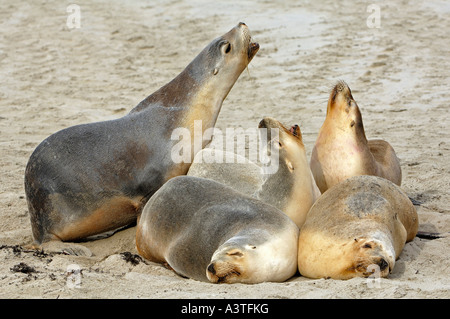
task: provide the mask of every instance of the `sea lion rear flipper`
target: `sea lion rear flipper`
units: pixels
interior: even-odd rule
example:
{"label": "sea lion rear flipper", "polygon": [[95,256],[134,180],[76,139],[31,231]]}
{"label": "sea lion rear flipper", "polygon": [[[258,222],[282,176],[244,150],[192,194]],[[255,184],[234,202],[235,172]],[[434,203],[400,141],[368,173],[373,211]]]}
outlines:
{"label": "sea lion rear flipper", "polygon": [[80,256],[91,257],[93,254],[89,249],[82,245],[74,243],[57,241],[51,241],[41,244],[39,248],[43,250],[48,253],[56,253],[72,255],[76,256]]}

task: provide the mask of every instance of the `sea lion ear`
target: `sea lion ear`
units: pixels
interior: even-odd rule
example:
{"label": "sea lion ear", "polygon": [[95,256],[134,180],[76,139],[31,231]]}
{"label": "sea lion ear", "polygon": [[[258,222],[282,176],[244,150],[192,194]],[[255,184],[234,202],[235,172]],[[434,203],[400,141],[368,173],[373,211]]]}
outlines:
{"label": "sea lion ear", "polygon": [[217,75],[219,71],[218,67],[217,69],[216,67],[213,72],[213,75]]}
{"label": "sea lion ear", "polygon": [[286,161],[287,166],[290,171],[294,171],[294,167],[291,161],[287,160]]}

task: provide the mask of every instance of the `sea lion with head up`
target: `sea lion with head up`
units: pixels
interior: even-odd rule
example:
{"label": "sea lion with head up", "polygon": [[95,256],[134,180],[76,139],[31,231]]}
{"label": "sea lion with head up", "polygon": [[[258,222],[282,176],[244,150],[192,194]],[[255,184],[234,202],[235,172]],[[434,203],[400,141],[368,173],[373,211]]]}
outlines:
{"label": "sea lion with head up", "polygon": [[[313,177],[308,162],[300,128],[297,124],[288,129],[276,119],[269,117],[264,117],[258,125],[261,140],[268,141],[261,152],[266,158],[267,164],[261,167],[245,158],[237,163],[228,163],[224,162],[216,163],[211,161],[218,152],[221,157],[229,156],[224,152],[205,148],[199,152],[189,170],[188,175],[211,179],[231,187],[277,208],[291,218],[299,228],[303,225],[308,211],[320,194]],[[270,161],[277,160],[276,170]],[[231,154],[231,156],[238,156],[238,154]],[[274,153],[278,155],[272,158]],[[206,158],[208,162],[202,162]]]}
{"label": "sea lion with head up", "polygon": [[46,244],[53,249],[75,254],[88,254],[80,245],[61,243],[65,241],[75,241],[122,227],[134,222],[147,200],[170,178],[186,173],[192,161],[175,163],[171,159],[171,151],[176,141],[171,140],[172,131],[180,127],[192,130],[194,121],[201,120],[203,131],[214,126],[223,102],[238,78],[259,49],[259,45],[252,42],[248,27],[243,22],[207,45],[187,67],[174,79],[138,104],[130,113],[119,119],[74,126],[55,133],[43,141],[30,156],[25,173],[25,188],[35,246]]}
{"label": "sea lion with head up", "polygon": [[310,166],[319,189],[323,193],[329,188],[350,177],[360,175],[370,175],[383,177],[400,186],[402,178],[401,166],[394,150],[390,144],[383,140],[367,140],[365,133],[360,109],[353,98],[350,88],[344,81],[339,81],[331,92],[328,102],[326,118],[321,128],[311,155]]}

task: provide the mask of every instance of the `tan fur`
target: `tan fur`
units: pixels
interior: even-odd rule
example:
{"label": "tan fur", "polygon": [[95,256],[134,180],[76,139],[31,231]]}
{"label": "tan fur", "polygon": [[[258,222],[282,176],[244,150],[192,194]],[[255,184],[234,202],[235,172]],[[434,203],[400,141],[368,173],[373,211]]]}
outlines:
{"label": "tan fur", "polygon": [[329,188],[350,177],[360,175],[369,175],[380,176],[390,180],[400,186],[402,177],[400,164],[393,148],[388,142],[380,140],[368,141],[365,134],[362,118],[359,108],[352,96],[350,89],[345,82],[339,81],[330,94],[326,118],[319,132],[311,157],[310,166],[317,184],[322,193]]}
{"label": "tan fur", "polygon": [[[297,125],[295,135],[290,131],[285,128],[282,124],[277,121],[282,130],[280,130],[280,138],[285,152],[279,160],[284,160],[292,175],[294,183],[284,207],[277,207],[281,210],[294,221],[299,228],[304,224],[309,210],[316,200],[318,196],[315,190],[316,186],[311,174],[311,171],[307,161],[305,146],[304,146],[300,129]],[[284,189],[281,185],[280,190]]]}
{"label": "tan fur", "polygon": [[398,159],[392,146],[387,142],[383,140],[369,140],[368,143],[369,148],[374,158],[377,163],[378,173],[377,175],[385,178],[391,181],[400,186],[401,185],[402,175],[400,164]]}
{"label": "tan fur", "polygon": [[383,178],[371,176],[355,176],[331,188],[320,197],[311,209],[305,223],[301,229],[299,239],[298,265],[300,273],[304,276],[314,278],[328,277],[338,279],[348,279],[354,277],[366,277],[372,274],[366,267],[377,264],[380,268],[380,276],[386,277],[394,267],[395,263],[406,242],[414,238],[418,229],[418,216],[416,210],[407,196],[398,186]]}
{"label": "tan fur", "polygon": [[123,225],[126,225],[132,223],[142,208],[143,204],[141,201],[142,198],[133,198],[133,199],[123,196],[117,196],[104,201],[100,207],[83,219],[77,220],[71,223],[64,223],[64,227],[54,232],[54,234],[59,239],[65,241],[71,241],[80,239],[119,228]]}

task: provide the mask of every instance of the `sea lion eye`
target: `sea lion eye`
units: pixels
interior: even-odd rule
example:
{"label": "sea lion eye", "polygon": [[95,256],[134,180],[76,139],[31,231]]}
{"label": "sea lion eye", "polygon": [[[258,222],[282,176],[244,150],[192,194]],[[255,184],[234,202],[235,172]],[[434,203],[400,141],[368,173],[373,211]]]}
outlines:
{"label": "sea lion eye", "polygon": [[228,54],[231,50],[231,44],[229,42],[225,42],[222,48],[223,52],[226,54]]}
{"label": "sea lion eye", "polygon": [[283,146],[283,144],[278,140],[273,140],[273,145],[279,147],[277,148],[282,148]]}
{"label": "sea lion eye", "polygon": [[372,248],[371,244],[367,243],[362,247],[365,248]]}
{"label": "sea lion eye", "polygon": [[235,251],[227,253],[227,255],[232,256],[242,257],[243,255],[244,254],[239,251]]}

